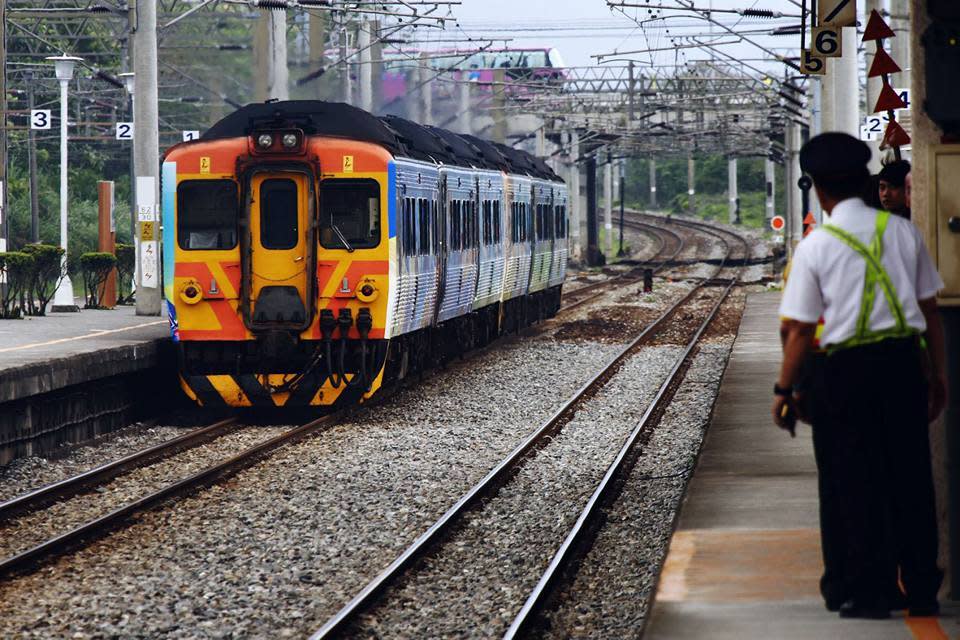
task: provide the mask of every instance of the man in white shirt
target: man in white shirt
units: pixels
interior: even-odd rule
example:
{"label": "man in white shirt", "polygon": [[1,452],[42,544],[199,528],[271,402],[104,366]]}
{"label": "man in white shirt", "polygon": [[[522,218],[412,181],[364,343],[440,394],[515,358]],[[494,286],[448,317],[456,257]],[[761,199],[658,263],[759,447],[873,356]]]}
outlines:
{"label": "man in white shirt", "polygon": [[825,364],[822,429],[833,441],[831,459],[823,462],[833,476],[846,515],[844,572],[846,600],[840,608],[841,617],[888,617],[890,604],[882,590],[889,581],[889,568],[899,563],[911,615],[934,615],[939,611],[936,596],[942,576],[936,565],[937,537],[927,426],[943,410],[946,395],[943,336],[934,296],[943,285],[916,227],[904,219],[867,207],[859,197],[868,178],[869,147],[844,133],[825,133],[810,140],[800,152],[801,167],[813,180],[819,201],[831,220],[798,244],[780,307],[784,337],[784,358],[772,408],[775,423],[792,431],[796,405],[793,389],[802,363],[811,346],[819,317],[824,318],[820,344],[828,353]]}

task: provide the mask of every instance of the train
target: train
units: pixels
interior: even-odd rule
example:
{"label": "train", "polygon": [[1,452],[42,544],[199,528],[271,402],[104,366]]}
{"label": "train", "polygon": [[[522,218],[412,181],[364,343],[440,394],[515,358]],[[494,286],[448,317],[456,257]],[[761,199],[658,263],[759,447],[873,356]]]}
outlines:
{"label": "train", "polygon": [[543,160],[511,147],[392,116],[378,117],[345,103],[301,100],[248,104],[215,123],[199,139],[174,145],[163,154],[161,175],[162,265],[165,305],[178,355],[180,384],[188,397],[204,407],[328,407],[362,403],[390,384],[553,315],[559,308],[568,255],[568,189]]}

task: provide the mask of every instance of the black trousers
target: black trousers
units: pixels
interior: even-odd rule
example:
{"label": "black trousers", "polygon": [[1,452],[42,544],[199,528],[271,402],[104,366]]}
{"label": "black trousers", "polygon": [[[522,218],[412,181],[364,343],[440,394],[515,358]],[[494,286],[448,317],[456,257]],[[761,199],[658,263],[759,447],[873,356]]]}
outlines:
{"label": "black trousers", "polygon": [[935,597],[943,576],[937,567],[937,528],[927,428],[927,385],[922,364],[922,353],[915,339],[891,339],[872,345],[841,350],[822,359],[822,385],[811,390],[814,396],[814,443],[820,477],[821,520],[825,573],[821,585],[825,597],[836,595],[883,603],[895,579],[898,564],[909,602],[922,603]]}

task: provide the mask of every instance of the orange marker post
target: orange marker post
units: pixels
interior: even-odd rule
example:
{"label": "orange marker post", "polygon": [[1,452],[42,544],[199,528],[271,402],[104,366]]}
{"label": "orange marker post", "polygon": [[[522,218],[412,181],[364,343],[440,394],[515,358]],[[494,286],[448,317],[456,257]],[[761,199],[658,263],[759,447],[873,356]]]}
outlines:
{"label": "orange marker post", "polygon": [[[115,254],[115,227],[113,214],[114,204],[114,181],[98,181],[98,212],[99,216],[98,251]],[[105,290],[102,303],[104,307],[111,308],[116,307],[117,297],[117,274],[115,268],[108,277],[105,284]]]}

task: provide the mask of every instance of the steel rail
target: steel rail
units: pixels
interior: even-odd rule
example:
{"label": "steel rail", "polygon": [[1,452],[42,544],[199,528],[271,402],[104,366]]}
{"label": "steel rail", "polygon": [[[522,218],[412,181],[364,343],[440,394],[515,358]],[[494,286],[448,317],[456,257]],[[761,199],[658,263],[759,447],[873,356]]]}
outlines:
{"label": "steel rail", "polygon": [[[658,249],[645,264],[653,263],[666,248],[667,244],[664,235],[670,235],[677,242],[677,246],[673,253],[660,259],[653,271],[654,275],[662,270],[666,265],[674,260],[684,248],[685,242],[682,237],[669,229],[637,222],[632,222],[625,225],[634,228],[642,227],[647,231],[652,231],[652,235],[656,235],[660,242]],[[567,312],[599,297],[604,293],[604,289],[625,279],[624,284],[630,285],[642,279],[642,274],[634,276],[629,275],[634,271],[630,271],[621,274],[613,278],[579,288],[569,293],[575,295],[582,292],[592,291],[599,288],[601,290],[591,295],[577,299],[563,306],[558,310],[556,314]]]}
{"label": "steel rail", "polygon": [[72,497],[105,483],[122,474],[163,459],[212,439],[237,427],[236,418],[228,418],[169,440],[131,454],[119,459],[15,497],[0,503],[0,524],[13,518],[38,510],[54,502]]}
{"label": "steel rail", "polygon": [[675,385],[703,334],[717,314],[735,284],[731,282],[727,286],[678,359],[638,423],[631,432],[561,545],[555,553],[548,566],[503,637],[506,640],[527,636],[540,618],[542,612],[550,600],[563,573],[579,557],[583,557],[587,553],[586,543],[591,532],[595,531],[604,510],[616,496],[616,488],[620,485],[619,481],[628,474],[632,467],[628,461],[641,435],[655,428],[653,419],[672,398]]}
{"label": "steel rail", "polygon": [[640,345],[652,337],[684,305],[703,289],[704,283],[699,283],[636,336],[632,341],[607,361],[603,368],[584,384],[545,422],[528,436],[478,482],[459,498],[447,511],[369,582],[318,630],[310,636],[310,640],[319,640],[332,637],[341,632],[376,600],[378,596],[398,578],[412,563],[425,556],[440,539],[479,501],[494,494],[504,483],[511,473],[539,444],[565,424],[575,411],[576,407],[612,377],[621,363]]}
{"label": "steel rail", "polygon": [[0,561],[0,577],[7,577],[32,571],[47,561],[104,536],[138,513],[156,508],[172,498],[190,495],[198,490],[229,478],[260,460],[269,453],[283,446],[297,442],[335,423],[342,413],[328,415],[287,431],[253,446],[230,458],[136,500],[20,553]]}

